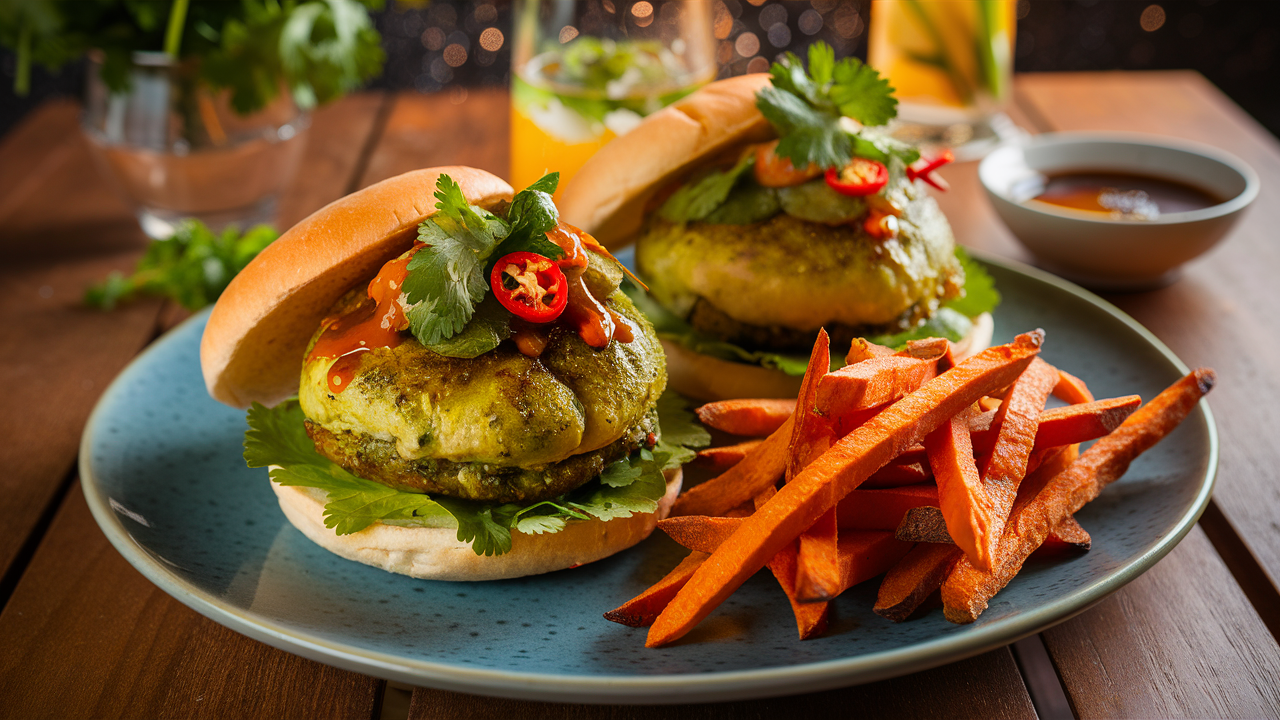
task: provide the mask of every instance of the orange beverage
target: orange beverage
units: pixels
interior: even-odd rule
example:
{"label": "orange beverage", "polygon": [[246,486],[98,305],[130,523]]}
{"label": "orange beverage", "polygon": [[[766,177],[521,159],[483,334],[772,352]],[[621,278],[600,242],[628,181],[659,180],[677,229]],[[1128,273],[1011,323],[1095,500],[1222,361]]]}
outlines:
{"label": "orange beverage", "polygon": [[872,0],[868,62],[888,77],[900,102],[899,117],[906,123],[945,126],[982,123],[1000,110],[1010,93],[1016,18],[1016,0]]}
{"label": "orange beverage", "polygon": [[629,37],[616,40],[584,33],[590,29],[584,17],[583,35],[575,25],[558,25],[566,20],[561,16],[540,18],[541,3],[531,0],[518,8],[512,87],[511,126],[511,184],[523,189],[549,171],[559,171],[561,188],[599,148],[638,125],[647,116],[713,79],[715,70],[706,3],[673,0],[669,6],[647,2],[649,17],[627,17],[624,22],[649,21],[638,29],[654,27],[655,34],[648,38],[634,27]]}

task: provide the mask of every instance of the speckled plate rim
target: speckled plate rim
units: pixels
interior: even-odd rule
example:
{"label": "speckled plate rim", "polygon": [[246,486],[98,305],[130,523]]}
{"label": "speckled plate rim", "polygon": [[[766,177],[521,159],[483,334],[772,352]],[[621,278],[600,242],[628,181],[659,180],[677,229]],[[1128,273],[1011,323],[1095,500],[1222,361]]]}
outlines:
{"label": "speckled plate rim", "polygon": [[[1173,527],[1146,552],[1101,577],[1036,608],[955,634],[890,650],[794,666],[729,672],[648,676],[604,676],[558,675],[466,668],[446,663],[421,661],[322,640],[226,602],[179,578],[159,559],[134,542],[101,491],[91,463],[92,435],[121,381],[117,377],[96,405],[82,436],[79,463],[83,492],[93,515],[113,546],[151,582],[193,610],[231,629],[282,650],[340,668],[402,682],[476,694],[545,701],[658,704],[737,700],[816,691],[865,683],[929,669],[998,648],[1069,619],[1135,579],[1171,551],[1191,529],[1208,504],[1216,478],[1219,451],[1216,424],[1206,401],[1199,402],[1206,421],[1209,451],[1205,474],[1192,504]],[[1149,344],[1183,374],[1189,369],[1152,333],[1114,305],[1068,281],[1023,264],[974,252],[981,261],[1067,292],[1114,317]],[[141,363],[156,349],[155,344],[132,361]],[[199,321],[199,314],[185,322]]]}

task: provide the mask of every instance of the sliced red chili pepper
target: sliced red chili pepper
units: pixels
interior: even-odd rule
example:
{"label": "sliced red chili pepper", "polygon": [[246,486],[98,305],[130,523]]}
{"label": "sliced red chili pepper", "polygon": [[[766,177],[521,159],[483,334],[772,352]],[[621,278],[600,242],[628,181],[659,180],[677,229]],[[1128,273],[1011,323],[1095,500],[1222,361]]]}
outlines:
{"label": "sliced red chili pepper", "polygon": [[865,196],[875,194],[887,184],[889,177],[888,169],[883,163],[865,158],[856,157],[842,169],[833,168],[826,171],[825,180],[830,187],[839,193],[850,196]]}
{"label": "sliced red chili pepper", "polygon": [[949,150],[943,150],[940,154],[931,159],[922,158],[907,169],[906,173],[909,179],[913,181],[919,179],[940,190],[945,191],[950,188],[948,184],[943,178],[934,174],[934,171],[943,166],[954,161],[954,154]]}
{"label": "sliced red chili pepper", "polygon": [[493,268],[490,280],[492,289],[499,302],[510,311],[522,319],[536,323],[552,322],[562,314],[568,302],[568,285],[565,274],[555,262],[544,256],[536,253],[522,251],[509,254],[499,259]]}

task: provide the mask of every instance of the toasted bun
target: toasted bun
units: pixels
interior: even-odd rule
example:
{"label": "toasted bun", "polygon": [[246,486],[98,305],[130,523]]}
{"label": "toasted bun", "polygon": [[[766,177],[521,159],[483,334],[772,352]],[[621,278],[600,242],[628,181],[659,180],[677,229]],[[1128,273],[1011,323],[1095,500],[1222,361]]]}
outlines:
{"label": "toasted bun", "polygon": [[[695,399],[707,401],[741,398],[795,398],[799,393],[802,378],[757,365],[724,360],[695,352],[675,343],[663,340],[663,346],[667,355],[668,387]],[[993,321],[989,312],[977,317],[969,334],[953,345],[953,353],[957,361],[963,360],[987,348],[992,341]]]}
{"label": "toasted bun", "polygon": [[436,212],[434,194],[438,177],[445,173],[455,180],[470,203],[484,207],[512,198],[512,187],[491,173],[466,167],[441,167],[410,172],[379,182],[327,205],[285,232],[234,278],[212,311],[201,342],[201,363],[208,392],[217,400],[236,407],[246,407],[254,401],[272,405],[297,391],[306,344],[328,310],[350,288],[373,277],[379,267],[411,247],[419,223]]}
{"label": "toasted bun", "polygon": [[756,108],[754,94],[769,82],[769,74],[752,74],[714,82],[648,117],[635,129],[607,144],[582,167],[564,190],[558,206],[567,221],[591,233],[604,245],[614,247],[625,243],[641,226],[645,207],[652,195],[669,181],[689,171],[704,160],[736,145],[768,140],[776,136],[773,129]]}
{"label": "toasted bun", "polygon": [[450,528],[410,528],[378,524],[353,534],[338,536],[323,523],[324,493],[314,490],[271,483],[286,516],[292,524],[318,545],[345,558],[416,578],[456,581],[480,581],[520,577],[574,567],[601,559],[637,544],[651,533],[658,521],[666,517],[681,488],[682,472],[678,469],[667,472],[667,490],[655,513],[603,521],[596,519],[569,523],[560,533],[528,535],[513,530],[511,551],[502,555],[488,557],[476,555],[470,545],[457,540],[457,530]]}

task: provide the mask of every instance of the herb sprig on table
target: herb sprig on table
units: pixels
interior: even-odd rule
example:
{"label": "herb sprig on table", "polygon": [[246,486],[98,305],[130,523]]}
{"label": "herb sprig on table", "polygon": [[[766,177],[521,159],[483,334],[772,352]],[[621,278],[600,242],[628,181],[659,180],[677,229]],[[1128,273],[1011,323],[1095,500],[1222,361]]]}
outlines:
{"label": "herb sprig on table", "polygon": [[103,282],[88,288],[84,300],[87,305],[106,310],[139,296],[157,296],[173,300],[189,310],[195,311],[216,301],[229,282],[261,251],[279,236],[271,226],[259,225],[243,233],[233,227],[216,234],[198,220],[187,220],[180,224],[171,238],[153,241],[131,275],[113,271]]}

